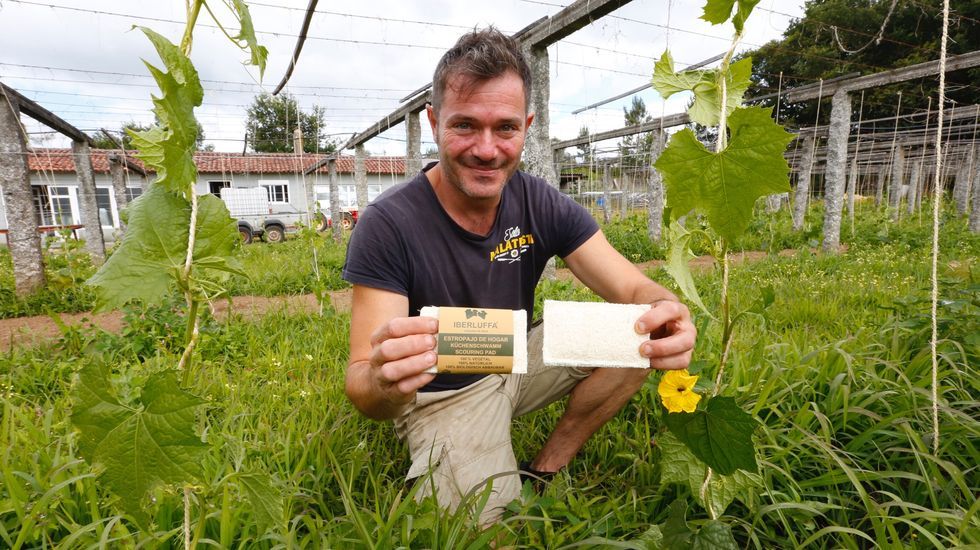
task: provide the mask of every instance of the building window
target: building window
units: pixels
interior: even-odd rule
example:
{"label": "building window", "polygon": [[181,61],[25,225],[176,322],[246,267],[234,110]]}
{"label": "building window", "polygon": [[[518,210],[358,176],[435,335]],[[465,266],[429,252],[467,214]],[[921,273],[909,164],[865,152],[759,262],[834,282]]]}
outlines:
{"label": "building window", "polygon": [[112,211],[110,195],[110,189],[108,188],[96,187],[96,199],[100,223],[102,226],[111,227],[115,227]]}
{"label": "building window", "polygon": [[141,187],[127,187],[126,191],[129,202],[131,202],[143,194],[143,190]]}
{"label": "building window", "polygon": [[209,192],[215,196],[220,198],[222,189],[231,187],[231,182],[224,180],[216,180],[214,181],[208,181]]}
{"label": "building window", "polygon": [[289,183],[285,180],[260,180],[259,184],[267,189],[269,203],[289,203]]}
{"label": "building window", "polygon": [[68,186],[33,186],[32,189],[35,209],[40,225],[71,225],[75,223],[71,205],[71,198]]}

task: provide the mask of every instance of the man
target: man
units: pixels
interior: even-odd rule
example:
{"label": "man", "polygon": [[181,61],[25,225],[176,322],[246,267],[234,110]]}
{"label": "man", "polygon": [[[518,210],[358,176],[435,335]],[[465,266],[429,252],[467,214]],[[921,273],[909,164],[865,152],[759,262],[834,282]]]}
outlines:
{"label": "man", "polygon": [[[566,466],[588,438],[614,416],[642,385],[650,370],[544,368],[541,361],[541,329],[529,332],[529,372],[525,375],[470,375],[425,373],[436,361],[437,320],[418,316],[420,308],[429,305],[533,310],[533,290],[550,256],[561,256],[577,278],[608,302],[653,304],[636,322],[637,333],[664,335],[641,345],[640,353],[650,359],[651,369],[682,369],[689,364],[696,334],[688,309],[670,292],[647,278],[610,245],[586,210],[539,179],[517,171],[525,138],[534,115],[529,113],[530,71],[516,43],[493,28],[464,35],[441,59],[434,74],[431,106],[426,110],[440,158],[411,181],[392,188],[364,211],[351,239],[343,277],[354,285],[346,393],[361,413],[378,420],[393,419],[398,436],[407,440],[412,457],[409,479],[433,472],[419,495],[435,492],[440,505],[455,508],[467,494],[493,483],[490,498],[480,516],[484,525],[501,516],[503,507],[519,495],[520,483],[510,437],[510,420],[571,394],[565,412],[543,447],[525,471],[550,474]],[[525,243],[500,255],[499,243]]]}

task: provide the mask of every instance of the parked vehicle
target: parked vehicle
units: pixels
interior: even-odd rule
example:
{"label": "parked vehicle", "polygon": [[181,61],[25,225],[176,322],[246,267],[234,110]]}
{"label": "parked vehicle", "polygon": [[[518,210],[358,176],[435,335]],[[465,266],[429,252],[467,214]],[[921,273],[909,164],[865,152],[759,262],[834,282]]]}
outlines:
{"label": "parked vehicle", "polygon": [[[239,232],[244,243],[250,243],[256,236],[268,242],[283,242],[288,234],[298,230],[297,224],[306,222],[307,213],[295,210],[291,205],[270,205],[267,189],[261,187],[250,188],[225,188],[221,190],[221,199],[226,205],[232,217],[237,219]],[[327,227],[329,221],[320,214],[316,224],[319,229]],[[286,208],[292,209],[292,211],[275,211]]]}
{"label": "parked vehicle", "polygon": [[[348,230],[352,229],[358,220],[358,209],[356,203],[352,202],[353,198],[348,199],[342,195],[340,208],[341,212],[340,217],[340,222],[343,229]],[[326,225],[322,229],[318,227],[318,229],[323,230],[327,227],[332,226],[329,198],[329,193],[325,192],[317,192],[315,197],[320,210],[324,215]]]}

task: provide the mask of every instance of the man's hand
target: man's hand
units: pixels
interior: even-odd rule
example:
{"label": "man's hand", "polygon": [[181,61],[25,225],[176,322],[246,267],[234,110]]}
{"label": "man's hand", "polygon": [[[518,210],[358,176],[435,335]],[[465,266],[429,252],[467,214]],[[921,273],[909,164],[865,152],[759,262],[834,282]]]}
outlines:
{"label": "man's hand", "polygon": [[395,418],[400,414],[405,404],[410,403],[418,389],[433,379],[434,375],[423,372],[436,363],[435,346],[438,321],[432,318],[408,317],[409,303],[405,296],[384,290],[355,285],[353,291],[350,338],[350,360],[346,377],[346,394],[357,409],[368,417],[381,420]]}
{"label": "man's hand", "polygon": [[650,367],[659,370],[677,370],[687,368],[691,360],[697,331],[691,319],[689,310],[685,305],[673,300],[658,300],[652,304],[651,309],[639,318],[635,326],[636,333],[649,334],[651,339],[640,346],[640,354],[650,359]]}
{"label": "man's hand", "polygon": [[398,406],[409,403],[417,390],[431,381],[435,375],[423,372],[435,365],[437,358],[435,350],[438,320],[427,317],[403,317],[393,319],[381,325],[371,336],[371,352],[369,362],[370,371],[369,376],[374,386],[389,403]]}

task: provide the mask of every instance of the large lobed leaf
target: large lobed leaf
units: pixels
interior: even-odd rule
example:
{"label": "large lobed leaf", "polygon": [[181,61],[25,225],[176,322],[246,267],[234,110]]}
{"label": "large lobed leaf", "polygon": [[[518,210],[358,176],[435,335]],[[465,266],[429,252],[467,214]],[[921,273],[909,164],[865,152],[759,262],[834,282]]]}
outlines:
{"label": "large lobed leaf", "polygon": [[754,8],[760,0],[707,0],[703,10],[702,19],[710,23],[715,25],[723,23],[731,17],[733,7],[737,1],[738,9],[732,21],[737,33],[741,34],[743,30],[745,22]]}
{"label": "large lobed leaf", "polygon": [[728,119],[730,136],[727,147],[718,153],[707,150],[697,139],[689,128],[675,134],[654,165],[663,176],[667,190],[668,205],[675,219],[695,209],[705,214],[710,225],[718,234],[730,241],[742,234],[748,226],[756,200],[761,196],[789,191],[789,167],[782,153],[794,137],[771,119],[771,109],[754,107],[736,109]]}
{"label": "large lobed leaf", "polygon": [[[671,54],[667,50],[655,65],[652,84],[665,100],[678,92],[691,91],[694,95],[694,101],[687,111],[692,120],[705,126],[716,126],[720,123],[721,93],[718,70],[698,70],[675,72]],[[751,83],[751,58],[745,58],[729,65],[725,78],[726,86],[726,103],[727,115],[740,106],[744,95]]]}
{"label": "large lobed leaf", "polygon": [[203,476],[202,463],[208,448],[195,433],[196,411],[205,401],[179,388],[174,370],[151,375],[143,387],[140,399],[131,405],[124,405],[110,393],[107,372],[95,365],[88,365],[80,371],[73,392],[72,424],[79,430],[79,453],[91,464],[104,466],[100,477],[119,498],[123,509],[144,523],[146,518],[141,505],[147,493],[157,487],[198,480]]}
{"label": "large lobed leaf", "polygon": [[657,445],[663,453],[661,483],[676,483],[688,486],[694,499],[703,507],[711,512],[712,517],[720,517],[735,498],[747,503],[746,496],[751,489],[763,486],[760,475],[739,470],[730,475],[713,474],[704,493],[705,499],[701,497],[701,490],[707,474],[707,465],[696,457],[678,438],[668,431],[657,438]]}
{"label": "large lobed leaf", "polygon": [[668,550],[738,550],[738,546],[735,541],[729,526],[717,520],[705,521],[697,531],[693,531],[686,522],[687,504],[682,500],[675,500],[669,507],[669,514],[668,518],[661,528],[662,538],[659,542],[659,547],[655,541],[653,547]]}
{"label": "large lobed leaf", "polygon": [[140,151],[137,156],[158,173],[155,183],[190,198],[197,173],[193,158],[199,127],[193,113],[194,108],[201,105],[203,98],[203,90],[196,70],[190,60],[173,44],[161,35],[148,28],[139,27],[152,43],[168,72],[163,71],[144,61],[163,95],[153,96],[154,110],[159,124],[149,130],[138,132],[128,131],[132,137],[134,146]]}
{"label": "large lobed leaf", "polygon": [[[154,184],[148,191],[136,199],[129,207],[129,224],[120,247],[87,283],[96,286],[97,308],[101,310],[117,308],[130,301],[139,299],[148,304],[158,303],[170,292],[178,271],[184,265],[187,250],[191,205],[185,198]],[[234,272],[237,267],[232,255],[238,235],[236,221],[231,218],[223,202],[212,195],[199,196],[195,242],[193,275],[196,279],[221,277],[226,272]]]}
{"label": "large lobed leaf", "polygon": [[754,417],[742,410],[731,397],[722,397],[716,396],[709,399],[704,409],[693,413],[670,413],[665,416],[665,422],[670,431],[699,459],[722,475],[731,475],[740,469],[750,472],[758,472],[752,435],[759,424]]}

